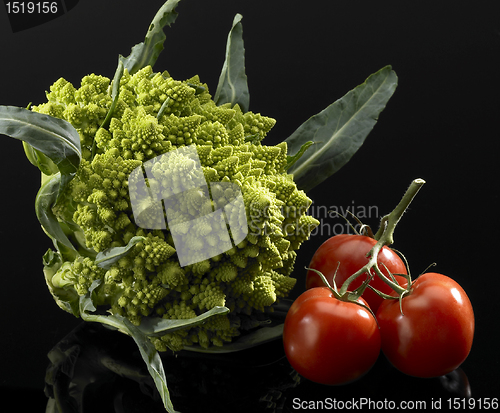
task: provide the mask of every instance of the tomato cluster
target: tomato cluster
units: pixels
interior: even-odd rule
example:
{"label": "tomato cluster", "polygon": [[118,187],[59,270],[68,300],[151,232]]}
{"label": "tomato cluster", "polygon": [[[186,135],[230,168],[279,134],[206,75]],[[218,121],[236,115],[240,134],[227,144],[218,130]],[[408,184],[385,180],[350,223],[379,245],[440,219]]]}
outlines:
{"label": "tomato cluster", "polygon": [[[384,246],[377,257],[378,266],[385,275],[402,287],[396,292],[377,275],[372,278],[370,285],[384,294],[379,295],[368,287],[359,298],[351,300],[347,294],[339,297],[331,287],[327,287],[315,271],[308,271],[306,282],[307,290],[292,304],[285,321],[283,335],[285,353],[292,367],[305,378],[322,384],[335,385],[352,382],[367,373],[376,361],[381,350],[394,367],[404,373],[418,377],[438,377],[452,372],[466,359],[471,349],[474,332],[474,313],[468,296],[459,284],[445,275],[434,273],[427,273],[420,276],[408,287],[406,267],[397,254]],[[377,241],[369,237],[360,235],[338,235],[327,240],[316,252],[309,267],[321,272],[330,284],[340,288],[349,277],[368,262],[367,254]],[[364,273],[349,285],[349,291],[356,290],[367,277]]]}

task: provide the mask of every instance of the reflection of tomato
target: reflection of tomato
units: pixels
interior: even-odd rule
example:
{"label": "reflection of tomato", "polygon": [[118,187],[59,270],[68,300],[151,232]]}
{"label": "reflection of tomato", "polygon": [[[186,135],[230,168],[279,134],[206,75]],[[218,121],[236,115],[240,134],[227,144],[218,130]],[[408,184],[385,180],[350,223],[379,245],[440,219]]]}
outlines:
{"label": "reflection of tomato", "polygon": [[[380,333],[375,319],[368,310],[355,303],[341,301],[334,297],[327,287],[309,289],[299,296],[289,309],[284,325],[283,340],[286,355],[293,368],[304,377],[318,383],[330,385],[344,384],[355,380],[365,374],[374,364],[380,352]],[[365,301],[361,298],[357,300],[366,305]]]}
{"label": "reflection of tomato", "polygon": [[[366,236],[342,234],[330,238],[321,245],[315,253],[308,267],[320,271],[332,286],[332,278],[337,270],[335,281],[339,290],[346,279],[368,263],[366,255],[376,243],[375,239]],[[389,275],[387,269],[393,274],[407,274],[405,265],[398,255],[387,247],[383,247],[378,256],[378,265],[384,275]],[[362,296],[368,303],[372,311],[376,312],[383,299],[370,289],[366,289]],[[307,289],[325,285],[319,275],[312,271],[307,271],[306,284]],[[393,290],[376,275],[369,284],[373,287],[386,294],[390,294]],[[367,278],[365,273],[350,284],[349,290],[353,291]],[[400,285],[406,284],[406,279],[402,276],[394,276]]]}
{"label": "reflection of tomato", "polygon": [[409,294],[402,299],[402,310],[404,315],[401,314],[399,300],[385,300],[378,309],[377,316],[382,338],[382,350],[391,363],[399,370],[409,375],[420,377],[433,377],[445,375],[456,369],[467,357],[472,345],[475,324],[473,310],[470,300],[460,285],[450,278],[441,274],[433,273],[426,273],[416,279]]}

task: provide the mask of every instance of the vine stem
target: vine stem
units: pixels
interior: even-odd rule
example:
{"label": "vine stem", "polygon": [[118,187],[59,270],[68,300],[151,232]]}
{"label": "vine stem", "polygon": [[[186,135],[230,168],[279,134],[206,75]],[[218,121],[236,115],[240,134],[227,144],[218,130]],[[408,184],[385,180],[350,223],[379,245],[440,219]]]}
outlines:
{"label": "vine stem", "polygon": [[[400,296],[408,291],[382,273],[377,263],[379,251],[385,246],[391,245],[394,241],[394,231],[398,222],[420,189],[425,184],[424,180],[419,178],[412,181],[412,182],[399,203],[391,213],[384,216],[381,220],[380,228],[375,235],[377,242],[366,255],[369,259],[368,263],[347,279],[343,284],[339,292],[340,296],[346,293],[351,282],[359,276],[367,272],[369,278],[372,270]],[[368,283],[364,283],[361,289],[357,289],[357,294],[361,296]],[[408,281],[408,288],[411,284],[410,276],[406,276]]]}

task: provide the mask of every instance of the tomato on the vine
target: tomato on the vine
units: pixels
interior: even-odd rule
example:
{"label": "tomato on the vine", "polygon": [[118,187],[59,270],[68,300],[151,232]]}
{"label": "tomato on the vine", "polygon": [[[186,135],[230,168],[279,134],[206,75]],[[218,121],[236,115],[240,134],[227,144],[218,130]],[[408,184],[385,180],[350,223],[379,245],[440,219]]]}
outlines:
{"label": "tomato on the vine", "polygon": [[427,273],[418,277],[412,285],[410,293],[402,298],[402,315],[399,300],[385,300],[380,306],[376,314],[380,329],[382,340],[382,350],[388,359],[397,369],[406,374],[418,377],[435,377],[444,375],[453,371],[467,358],[472,345],[475,323],[472,305],[466,293],[459,284],[447,276],[436,273]]}
{"label": "tomato on the vine", "polygon": [[[377,241],[371,237],[360,235],[341,234],[332,237],[325,241],[316,251],[308,267],[320,271],[326,278],[331,286],[333,283],[333,278],[336,271],[335,280],[336,284],[339,289],[348,278],[370,261],[365,255],[373,248]],[[399,256],[391,249],[384,246],[379,253],[377,262],[383,274],[389,276],[388,270],[393,274],[407,274],[406,266]],[[375,313],[384,299],[373,291],[367,288],[362,296]],[[325,285],[319,275],[312,271],[308,271],[306,278],[306,289]],[[388,295],[393,291],[379,276],[375,275],[370,283],[372,287]],[[349,286],[349,290],[352,291],[359,287],[366,278],[365,273],[354,280]],[[400,285],[406,284],[406,279],[402,276],[394,275]]]}
{"label": "tomato on the vine", "polygon": [[[285,353],[290,363],[295,370],[304,377],[315,382],[328,385],[337,385],[351,382],[359,378],[369,371],[377,359],[380,352],[380,335],[376,320],[367,309],[358,304],[337,299],[327,287],[320,287],[308,290],[301,294],[289,309],[284,325],[283,338]],[[358,302],[367,305],[363,299],[359,297]]]}

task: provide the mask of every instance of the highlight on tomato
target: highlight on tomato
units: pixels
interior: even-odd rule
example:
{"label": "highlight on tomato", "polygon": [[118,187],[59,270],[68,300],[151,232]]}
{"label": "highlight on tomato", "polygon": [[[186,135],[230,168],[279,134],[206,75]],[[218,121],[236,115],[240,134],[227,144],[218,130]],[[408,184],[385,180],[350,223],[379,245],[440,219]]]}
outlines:
{"label": "highlight on tomato", "polygon": [[362,298],[358,298],[356,303],[339,299],[335,297],[333,292],[327,287],[318,287],[306,291],[299,296],[291,306],[285,319],[283,335],[283,342],[286,355],[291,366],[304,377],[317,383],[329,385],[338,385],[353,382],[367,373],[371,368],[379,356],[381,341],[379,330],[375,318],[366,307],[366,303]]}
{"label": "highlight on tomato", "polygon": [[413,282],[410,292],[401,299],[401,307],[398,299],[394,300],[386,299],[380,306],[376,314],[380,329],[383,352],[392,365],[402,372],[408,375],[425,378],[442,376],[455,370],[465,361],[472,347],[475,325],[473,307],[467,295],[461,286],[454,280],[444,275],[436,273],[427,273],[420,276]]}
{"label": "highlight on tomato", "polygon": [[[310,268],[320,271],[332,286],[333,280],[335,274],[335,283],[339,289],[348,278],[368,263],[369,259],[366,255],[378,241],[373,238],[363,235],[340,234],[332,237],[325,241],[316,251],[309,265]],[[388,247],[384,246],[379,252],[377,262],[381,272],[389,278],[389,272],[393,274],[397,282],[403,286],[406,282],[406,278],[395,274],[407,274],[406,266],[398,254]],[[362,295],[372,310],[375,313],[384,299],[373,291],[367,288]],[[310,270],[306,274],[306,289],[323,286],[325,285],[318,274]],[[375,274],[369,285],[383,293],[390,294],[394,290]],[[360,286],[367,276],[364,274],[353,281],[349,286],[349,290],[353,291]]]}

